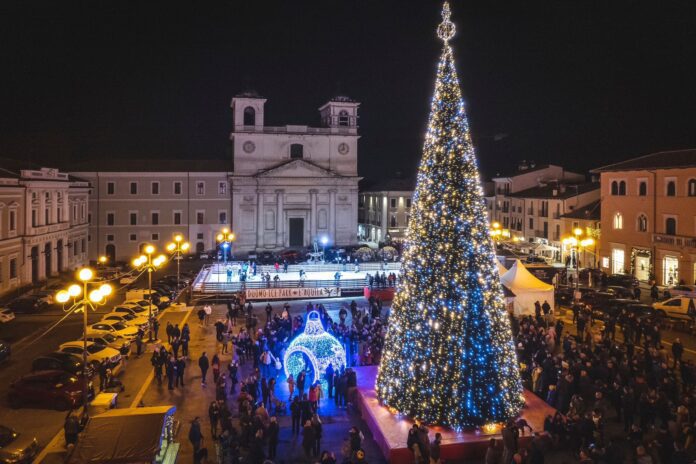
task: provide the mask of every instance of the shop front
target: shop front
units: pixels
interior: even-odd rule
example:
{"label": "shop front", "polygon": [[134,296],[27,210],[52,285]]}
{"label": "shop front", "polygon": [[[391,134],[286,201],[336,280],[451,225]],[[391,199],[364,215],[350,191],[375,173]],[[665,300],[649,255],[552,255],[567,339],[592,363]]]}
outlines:
{"label": "shop front", "polygon": [[648,282],[650,279],[652,272],[652,254],[651,250],[639,248],[633,248],[631,255],[631,267],[632,273],[639,281]]}
{"label": "shop front", "polygon": [[675,255],[664,255],[662,262],[662,285],[669,286],[675,285],[679,283],[679,257]]}

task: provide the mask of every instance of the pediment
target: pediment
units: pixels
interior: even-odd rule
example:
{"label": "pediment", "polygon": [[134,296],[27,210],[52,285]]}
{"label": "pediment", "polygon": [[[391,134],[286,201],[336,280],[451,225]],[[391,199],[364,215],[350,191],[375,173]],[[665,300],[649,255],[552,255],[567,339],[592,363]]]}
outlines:
{"label": "pediment", "polygon": [[329,170],[323,168],[305,160],[298,159],[289,161],[269,169],[260,172],[255,176],[260,177],[311,177],[330,178],[341,177],[341,176]]}

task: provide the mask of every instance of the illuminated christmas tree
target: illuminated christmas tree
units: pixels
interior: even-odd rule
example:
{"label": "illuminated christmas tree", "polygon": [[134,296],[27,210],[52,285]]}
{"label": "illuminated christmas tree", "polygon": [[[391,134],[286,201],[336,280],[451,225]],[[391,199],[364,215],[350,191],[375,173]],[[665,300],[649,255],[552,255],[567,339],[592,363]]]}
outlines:
{"label": "illuminated christmas tree", "polygon": [[437,35],[445,42],[438,68],[436,85],[411,214],[403,262],[403,279],[393,303],[384,351],[375,387],[383,404],[406,415],[419,418],[428,423],[445,425],[459,429],[499,422],[517,415],[523,405],[522,390],[515,350],[498,274],[479,174],[449,40],[453,37],[455,29],[450,19],[449,4],[445,2]]}

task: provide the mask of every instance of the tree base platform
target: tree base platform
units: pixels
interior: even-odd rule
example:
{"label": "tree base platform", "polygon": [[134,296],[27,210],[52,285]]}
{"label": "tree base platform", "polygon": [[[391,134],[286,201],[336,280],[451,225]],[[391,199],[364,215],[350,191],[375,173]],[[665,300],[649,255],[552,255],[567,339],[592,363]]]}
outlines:
{"label": "tree base platform", "polygon": [[[374,387],[378,368],[377,366],[356,367],[358,386],[355,401],[363,419],[367,424],[385,459],[390,463],[398,463],[413,462],[413,453],[406,447],[408,433],[414,422],[408,417],[391,413],[388,409],[380,404]],[[501,439],[500,431],[489,434],[476,430],[457,432],[447,427],[429,426],[429,435],[431,442],[436,432],[442,433],[441,458],[447,460],[482,459],[491,438]],[[546,416],[555,414],[556,410],[532,393],[525,389],[524,394],[526,404],[519,417],[526,420],[535,432],[542,432]],[[519,443],[522,447],[532,439],[532,432],[527,429],[520,434]],[[498,443],[502,452],[502,441]]]}

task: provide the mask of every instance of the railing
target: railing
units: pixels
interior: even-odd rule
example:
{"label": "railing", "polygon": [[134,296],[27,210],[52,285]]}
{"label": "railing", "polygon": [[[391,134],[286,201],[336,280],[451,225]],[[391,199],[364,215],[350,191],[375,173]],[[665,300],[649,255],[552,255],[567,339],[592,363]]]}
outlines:
{"label": "railing", "polygon": [[319,134],[340,134],[344,135],[353,134],[357,134],[357,126],[347,127],[329,127],[323,128],[311,127],[300,125],[278,126],[252,126],[246,125],[242,127],[241,131],[246,132],[271,133],[275,134],[296,133]]}
{"label": "railing", "polygon": [[534,233],[535,233],[535,237],[540,238],[544,238],[548,239],[548,232],[546,232],[542,230],[535,230]]}
{"label": "railing", "polygon": [[554,212],[552,218],[555,219],[560,219],[560,215],[561,216],[559,212]]}
{"label": "railing", "polygon": [[239,292],[246,289],[279,288],[340,288],[347,291],[361,291],[367,284],[366,279],[342,279],[340,280],[307,280],[303,281],[297,280],[287,280],[266,282],[260,281],[232,282],[203,282],[194,284],[193,291],[199,293],[230,293]]}
{"label": "railing", "polygon": [[660,234],[653,234],[653,242],[656,243],[665,244],[678,247],[696,248],[696,237],[680,236],[676,235]]}
{"label": "railing", "polygon": [[534,215],[534,209],[532,208],[528,208],[527,210],[527,214],[532,215]]}

